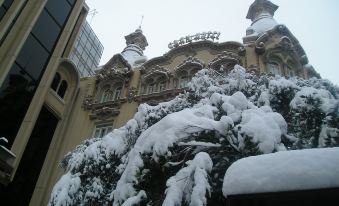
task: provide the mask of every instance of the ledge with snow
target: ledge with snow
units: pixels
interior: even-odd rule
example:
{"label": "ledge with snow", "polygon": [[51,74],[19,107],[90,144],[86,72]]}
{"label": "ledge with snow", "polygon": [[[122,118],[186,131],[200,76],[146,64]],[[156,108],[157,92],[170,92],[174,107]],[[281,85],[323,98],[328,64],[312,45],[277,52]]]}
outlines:
{"label": "ledge with snow", "polygon": [[227,199],[228,205],[235,206],[251,205],[252,206],[258,205],[262,206],[275,205],[294,205],[339,205],[339,148],[313,149],[280,152],[244,158],[237,161],[230,166],[225,174],[223,186],[223,194]]}

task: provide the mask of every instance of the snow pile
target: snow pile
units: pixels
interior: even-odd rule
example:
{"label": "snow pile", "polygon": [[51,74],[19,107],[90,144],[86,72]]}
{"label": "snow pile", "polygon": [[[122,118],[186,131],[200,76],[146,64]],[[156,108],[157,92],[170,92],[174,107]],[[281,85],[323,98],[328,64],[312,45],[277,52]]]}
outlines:
{"label": "snow pile", "polygon": [[233,129],[237,134],[237,141],[239,145],[238,149],[243,149],[245,145],[244,140],[246,138],[250,138],[252,143],[258,144],[258,150],[263,153],[269,153],[274,151],[278,151],[284,147],[280,144],[281,136],[287,134],[287,124],[282,116],[278,113],[273,112],[269,106],[265,106],[258,108],[248,101],[242,92],[237,92],[231,96],[222,95],[217,93],[213,94],[211,98],[211,102],[216,105],[221,104],[222,109],[226,112],[227,116],[223,118],[228,120],[232,126],[236,124],[234,123],[241,122]]}
{"label": "snow pile", "polygon": [[305,109],[309,111],[314,109],[314,103],[313,105],[310,103],[315,102],[321,104],[320,108],[324,113],[328,113],[333,112],[339,101],[335,99],[334,98],[329,91],[322,89],[318,89],[311,87],[303,87],[295,96],[293,100],[291,101],[290,106],[294,109],[307,108]]}
{"label": "snow pile", "polygon": [[64,175],[63,175],[59,181],[56,184],[53,189],[52,194],[54,194],[50,200],[49,204],[48,205],[62,206],[69,205],[73,205],[74,203],[73,195],[79,190],[81,181],[79,176],[80,174],[78,173],[74,175],[68,173]]}
{"label": "snow pile", "polygon": [[236,128],[238,132],[238,138],[240,142],[240,148],[243,148],[245,146],[244,139],[247,137],[252,137],[251,141],[258,144],[258,149],[263,153],[270,153],[274,151],[278,151],[285,147],[281,143],[281,136],[287,134],[287,124],[284,119],[280,114],[274,112],[273,113],[271,107],[265,106],[258,109],[252,109],[244,111],[242,115],[242,120],[240,124]]}
{"label": "snow pile", "polygon": [[186,162],[188,166],[183,168],[184,169],[179,170],[177,174],[169,179],[166,184],[167,188],[165,194],[166,192],[166,197],[162,205],[165,206],[172,206],[181,205],[183,197],[187,203],[191,206],[202,206],[207,204],[206,195],[206,191],[210,193],[210,186],[208,182],[208,176],[207,172],[211,171],[213,164],[211,159],[207,153],[201,152],[196,155],[193,160]]}
{"label": "snow pile", "polygon": [[217,109],[209,105],[198,104],[195,108],[188,108],[178,112],[170,114],[166,116],[141,134],[131,151],[129,152],[127,165],[118,182],[113,197],[114,201],[114,205],[118,205],[124,202],[128,198],[132,197],[138,193],[134,187],[134,183],[138,182],[137,177],[144,165],[141,155],[146,153],[150,153],[153,159],[156,161],[162,156],[166,155],[170,147],[172,147],[174,143],[179,141],[188,137],[193,133],[201,132],[207,130],[215,130],[220,133],[224,133],[228,127],[227,123],[220,121],[215,121],[213,113]]}
{"label": "snow pile", "polygon": [[253,30],[254,33],[251,35],[260,35],[272,29],[279,24],[272,18],[268,17],[265,18],[262,18],[257,21],[254,22],[249,29]]}
{"label": "snow pile", "polygon": [[237,161],[230,166],[225,174],[223,186],[223,193],[225,197],[230,195],[275,192],[301,190],[315,189],[339,187],[339,148],[325,148],[323,149],[313,149],[279,152],[275,153],[244,158]]}

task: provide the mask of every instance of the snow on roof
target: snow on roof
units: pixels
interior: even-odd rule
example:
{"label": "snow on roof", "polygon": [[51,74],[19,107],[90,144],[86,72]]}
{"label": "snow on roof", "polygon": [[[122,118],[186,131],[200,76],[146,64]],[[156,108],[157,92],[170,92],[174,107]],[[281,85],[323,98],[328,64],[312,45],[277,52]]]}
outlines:
{"label": "snow on roof", "polygon": [[271,17],[264,17],[266,18],[262,18],[257,21],[256,21],[246,30],[251,31],[248,35],[260,35],[267,31],[271,30],[272,29],[276,26],[278,25],[278,24],[275,19],[274,19]]}
{"label": "snow on roof", "polygon": [[224,177],[223,190],[224,196],[244,194],[289,191],[313,189],[330,188],[339,187],[339,147],[334,148],[316,149],[311,149],[290,151],[286,151],[263,155],[249,157],[238,160],[229,167]]}

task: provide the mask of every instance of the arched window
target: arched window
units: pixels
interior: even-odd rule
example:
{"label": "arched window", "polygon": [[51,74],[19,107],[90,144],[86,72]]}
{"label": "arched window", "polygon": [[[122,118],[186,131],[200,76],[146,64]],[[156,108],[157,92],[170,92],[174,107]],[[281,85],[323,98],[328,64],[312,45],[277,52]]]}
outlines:
{"label": "arched window", "polygon": [[267,69],[268,73],[270,73],[274,75],[281,75],[281,73],[280,68],[278,63],[274,62],[270,62],[268,63],[267,64]]}
{"label": "arched window", "polygon": [[57,72],[55,75],[51,85],[51,88],[55,91],[57,91],[57,89],[60,83],[61,79],[61,75]]}
{"label": "arched window", "polygon": [[179,88],[183,88],[187,87],[188,81],[189,83],[188,76],[184,75],[180,77],[179,80]]}
{"label": "arched window", "polygon": [[62,80],[62,78],[60,74],[60,73],[57,72],[55,75],[51,85],[51,89],[52,89],[56,92],[59,97],[64,98],[67,90],[68,84],[66,80]]}
{"label": "arched window", "polygon": [[114,92],[113,99],[114,100],[119,100],[121,95],[122,87],[117,87]]}
{"label": "arched window", "polygon": [[166,90],[166,83],[167,82],[163,81],[159,83],[159,92],[163,92],[162,91]]}
{"label": "arched window", "polygon": [[287,67],[287,73],[289,77],[291,77],[295,76],[295,72],[291,66],[289,65],[287,65],[286,69]]}
{"label": "arched window", "polygon": [[152,78],[150,78],[146,80],[144,88],[144,94],[151,94],[155,92],[156,92],[157,88],[155,87],[157,86],[154,79]]}
{"label": "arched window", "polygon": [[100,103],[101,102],[106,102],[111,100],[111,93],[110,89],[106,89],[102,94]]}
{"label": "arched window", "polygon": [[177,82],[177,88],[183,88],[187,87],[187,85],[189,81],[189,74],[187,70],[183,70],[178,73],[177,74],[178,81]]}
{"label": "arched window", "polygon": [[201,69],[198,68],[192,68],[189,73],[190,73],[189,78],[190,81],[194,75]]}
{"label": "arched window", "polygon": [[64,80],[63,79],[57,91],[57,94],[62,98],[64,98],[68,85],[66,81]]}
{"label": "arched window", "polygon": [[150,83],[152,84],[147,85],[147,94],[151,94],[155,92],[156,92],[156,87],[155,89],[156,85],[155,83]]}

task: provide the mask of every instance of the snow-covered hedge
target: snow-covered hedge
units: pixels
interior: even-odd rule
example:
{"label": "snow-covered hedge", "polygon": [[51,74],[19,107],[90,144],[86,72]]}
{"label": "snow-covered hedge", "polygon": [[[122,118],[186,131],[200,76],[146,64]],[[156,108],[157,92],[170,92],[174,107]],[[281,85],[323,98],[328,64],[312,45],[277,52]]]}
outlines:
{"label": "snow-covered hedge", "polygon": [[65,168],[66,173],[55,186],[48,205],[166,205],[223,205],[224,198],[222,194],[223,178],[228,167],[235,161],[244,157],[281,151],[306,148],[339,146],[339,123],[338,106],[339,89],[327,81],[318,79],[305,80],[294,78],[288,80],[282,77],[258,76],[245,72],[245,69],[237,65],[226,78],[212,70],[205,69],[198,72],[190,83],[188,92],[177,96],[174,100],[162,103],[156,106],[140,105],[136,114],[125,126],[115,130],[101,139],[88,139],[73,151],[66,155],[61,165]]}

